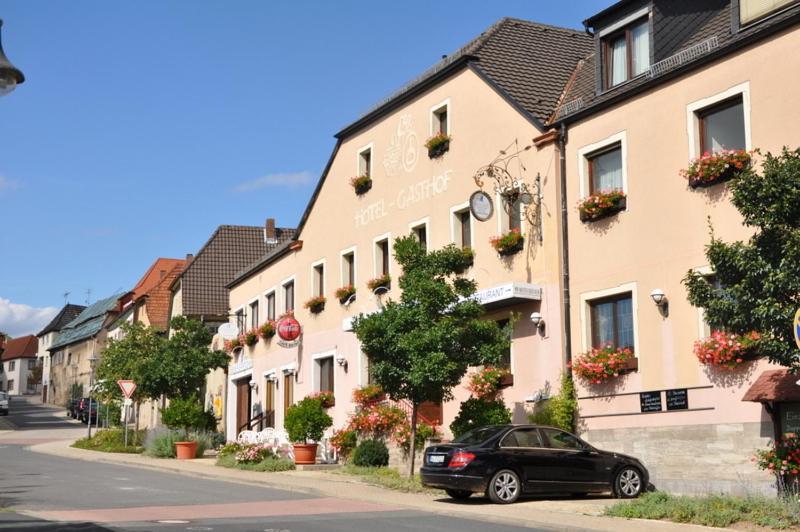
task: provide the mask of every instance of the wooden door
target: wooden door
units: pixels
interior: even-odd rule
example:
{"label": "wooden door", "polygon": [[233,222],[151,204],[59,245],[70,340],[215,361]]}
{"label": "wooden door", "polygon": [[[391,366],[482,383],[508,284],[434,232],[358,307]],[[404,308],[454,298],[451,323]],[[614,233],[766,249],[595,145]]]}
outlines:
{"label": "wooden door", "polygon": [[236,400],[236,413],[237,433],[248,429],[247,425],[248,425],[250,413],[250,392],[249,379],[242,379],[236,382],[236,391],[237,395]]}
{"label": "wooden door", "polygon": [[293,405],[293,391],[294,375],[288,374],[284,375],[283,384],[283,396],[284,402],[283,406],[284,420],[289,407]]}
{"label": "wooden door", "polygon": [[268,381],[266,382],[265,397],[264,422],[266,427],[275,427],[275,383]]}

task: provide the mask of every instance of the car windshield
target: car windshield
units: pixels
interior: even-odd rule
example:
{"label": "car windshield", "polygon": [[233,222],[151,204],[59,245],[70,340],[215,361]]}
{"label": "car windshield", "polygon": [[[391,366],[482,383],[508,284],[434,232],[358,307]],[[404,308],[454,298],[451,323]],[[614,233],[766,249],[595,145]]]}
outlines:
{"label": "car windshield", "polygon": [[507,427],[501,426],[490,426],[486,427],[482,427],[471,430],[464,434],[453,440],[453,443],[464,444],[479,444],[484,442],[496,435]]}

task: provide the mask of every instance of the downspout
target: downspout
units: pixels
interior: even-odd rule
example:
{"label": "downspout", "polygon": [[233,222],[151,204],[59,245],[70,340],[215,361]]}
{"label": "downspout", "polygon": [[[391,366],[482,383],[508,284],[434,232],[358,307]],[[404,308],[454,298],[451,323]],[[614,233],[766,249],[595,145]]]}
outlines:
{"label": "downspout", "polygon": [[565,152],[566,148],[567,128],[563,121],[560,126],[560,133],[558,139],[561,206],[561,220],[562,230],[561,235],[562,257],[562,308],[564,328],[564,335],[563,339],[565,351],[565,360],[568,369],[572,359],[571,336],[571,320],[569,258],[568,219],[567,194],[566,159]]}

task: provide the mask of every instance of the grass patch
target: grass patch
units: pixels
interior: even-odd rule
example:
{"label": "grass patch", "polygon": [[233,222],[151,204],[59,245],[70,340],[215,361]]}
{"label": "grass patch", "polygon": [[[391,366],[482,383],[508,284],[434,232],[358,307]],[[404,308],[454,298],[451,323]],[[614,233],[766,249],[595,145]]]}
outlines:
{"label": "grass patch", "polygon": [[[132,442],[136,441],[134,431],[129,430],[128,438],[129,446],[124,446],[124,431],[119,429],[106,429],[98,431],[91,439],[85,438],[79,439],[72,444],[72,447],[87,450],[112,453],[121,453],[138,454],[143,452],[144,448],[141,446],[133,445]],[[146,431],[140,429],[138,441],[142,441]]]}
{"label": "grass patch", "polygon": [[225,454],[219,456],[216,463],[217,466],[232,468],[249,471],[268,472],[275,472],[286,471],[295,469],[295,465],[293,461],[285,458],[271,457],[266,458],[260,462],[252,463],[238,463],[234,454]]}
{"label": "grass patch", "polygon": [[339,469],[331,471],[332,473],[359,477],[363,481],[367,483],[402,492],[417,493],[433,493],[439,491],[422,486],[418,473],[412,479],[402,475],[398,470],[388,467],[365,467],[348,464]]}
{"label": "grass patch", "polygon": [[682,523],[689,523],[715,527],[727,527],[738,522],[747,522],[769,528],[782,529],[800,525],[800,502],[794,500],[759,497],[743,497],[712,495],[698,497],[674,496],[661,492],[643,494],[637,499],[627,502],[621,502],[606,508],[605,515],[617,517],[667,520]]}

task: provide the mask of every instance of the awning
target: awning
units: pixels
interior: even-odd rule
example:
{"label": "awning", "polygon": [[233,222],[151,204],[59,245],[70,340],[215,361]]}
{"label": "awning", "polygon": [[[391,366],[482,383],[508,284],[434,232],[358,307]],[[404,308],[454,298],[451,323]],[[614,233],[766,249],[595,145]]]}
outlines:
{"label": "awning", "polygon": [[539,286],[527,283],[512,282],[496,286],[486,289],[477,291],[473,297],[486,308],[490,309],[534,301],[541,301],[542,290]]}
{"label": "awning", "polygon": [[792,374],[786,369],[764,371],[747,391],[741,401],[762,402],[800,402],[800,374]]}

